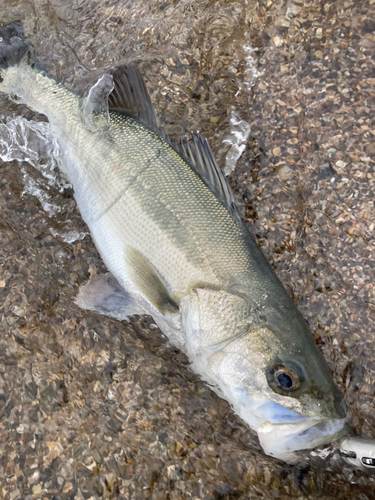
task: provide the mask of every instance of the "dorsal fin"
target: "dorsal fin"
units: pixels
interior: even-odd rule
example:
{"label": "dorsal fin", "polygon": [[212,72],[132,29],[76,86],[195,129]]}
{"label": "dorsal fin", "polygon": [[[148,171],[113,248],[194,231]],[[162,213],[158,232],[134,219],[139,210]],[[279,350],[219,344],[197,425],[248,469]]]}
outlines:
{"label": "dorsal fin", "polygon": [[201,134],[199,132],[191,134],[191,141],[186,137],[176,141],[166,136],[163,136],[168,143],[185,159],[186,159],[196,172],[206,183],[222,203],[241,221],[241,218],[238,212],[231,188],[225,175],[218,165],[213,155],[207,140],[203,138]]}
{"label": "dorsal fin", "polygon": [[232,192],[225,175],[216,163],[207,140],[202,137],[200,133],[192,134],[190,141],[186,137],[178,140],[172,139],[160,129],[158,128],[156,116],[145,84],[139,73],[134,67],[130,66],[119,66],[107,72],[113,77],[114,87],[108,98],[108,109],[125,114],[135,119],[164,139],[193,169],[204,181],[228,210],[241,220],[235,204]]}
{"label": "dorsal fin", "polygon": [[156,116],[145,84],[139,72],[132,66],[123,65],[113,68],[107,72],[112,75],[114,87],[108,98],[108,109],[125,114],[137,120],[149,129],[159,133]]}

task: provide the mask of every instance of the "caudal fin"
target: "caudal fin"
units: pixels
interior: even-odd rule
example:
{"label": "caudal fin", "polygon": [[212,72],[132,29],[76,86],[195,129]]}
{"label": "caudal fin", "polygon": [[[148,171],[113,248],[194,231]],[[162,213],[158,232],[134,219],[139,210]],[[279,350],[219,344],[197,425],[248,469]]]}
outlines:
{"label": "caudal fin", "polygon": [[2,75],[3,71],[12,66],[16,65],[21,61],[28,51],[29,47],[25,39],[21,22],[17,21],[4,26],[0,27],[0,83],[2,80]]}

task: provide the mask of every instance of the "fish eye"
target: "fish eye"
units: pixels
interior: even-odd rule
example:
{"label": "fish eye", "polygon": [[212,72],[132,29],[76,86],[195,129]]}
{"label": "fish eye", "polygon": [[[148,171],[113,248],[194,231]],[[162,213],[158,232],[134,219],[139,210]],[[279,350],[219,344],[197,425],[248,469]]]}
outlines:
{"label": "fish eye", "polygon": [[283,390],[288,391],[292,391],[299,388],[300,384],[298,376],[289,369],[283,368],[279,368],[274,375],[277,386]]}
{"label": "fish eye", "polygon": [[279,360],[270,370],[266,372],[267,380],[271,388],[276,392],[280,394],[292,393],[294,391],[300,388],[304,380],[304,373],[302,367],[297,363],[293,361],[284,361]]}

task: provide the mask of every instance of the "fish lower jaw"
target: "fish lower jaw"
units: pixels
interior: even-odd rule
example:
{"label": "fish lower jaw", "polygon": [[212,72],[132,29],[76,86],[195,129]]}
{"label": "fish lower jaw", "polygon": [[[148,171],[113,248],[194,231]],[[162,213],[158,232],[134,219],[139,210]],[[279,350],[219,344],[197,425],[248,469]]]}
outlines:
{"label": "fish lower jaw", "polygon": [[297,423],[273,424],[267,421],[262,424],[257,430],[258,438],[263,449],[266,454],[290,463],[296,463],[301,462],[301,457],[294,452],[304,450],[309,450],[318,446],[329,444],[344,436],[347,431],[345,424],[347,419],[342,419],[324,420],[311,418],[301,422]]}

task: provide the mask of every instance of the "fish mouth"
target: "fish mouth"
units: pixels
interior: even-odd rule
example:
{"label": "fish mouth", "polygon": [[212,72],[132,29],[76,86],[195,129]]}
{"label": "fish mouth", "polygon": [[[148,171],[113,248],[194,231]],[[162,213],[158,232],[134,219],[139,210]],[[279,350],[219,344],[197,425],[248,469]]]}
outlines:
{"label": "fish mouth", "polygon": [[268,400],[260,395],[251,395],[244,389],[235,388],[231,397],[227,397],[232,403],[237,412],[250,427],[257,432],[261,446],[266,454],[290,463],[300,463],[306,461],[306,453],[298,455],[294,452],[310,450],[315,447],[332,443],[339,440],[348,433],[349,429],[346,424],[348,417],[342,418],[341,414],[321,416],[315,415],[304,415],[273,401]]}
{"label": "fish mouth", "polygon": [[328,444],[338,440],[347,434],[349,430],[346,425],[346,419],[320,419],[308,418],[303,421],[278,424],[272,423],[268,421],[264,422],[257,430],[259,441],[265,453],[290,463],[297,463],[302,460],[295,452],[302,450],[309,450],[315,447]]}

